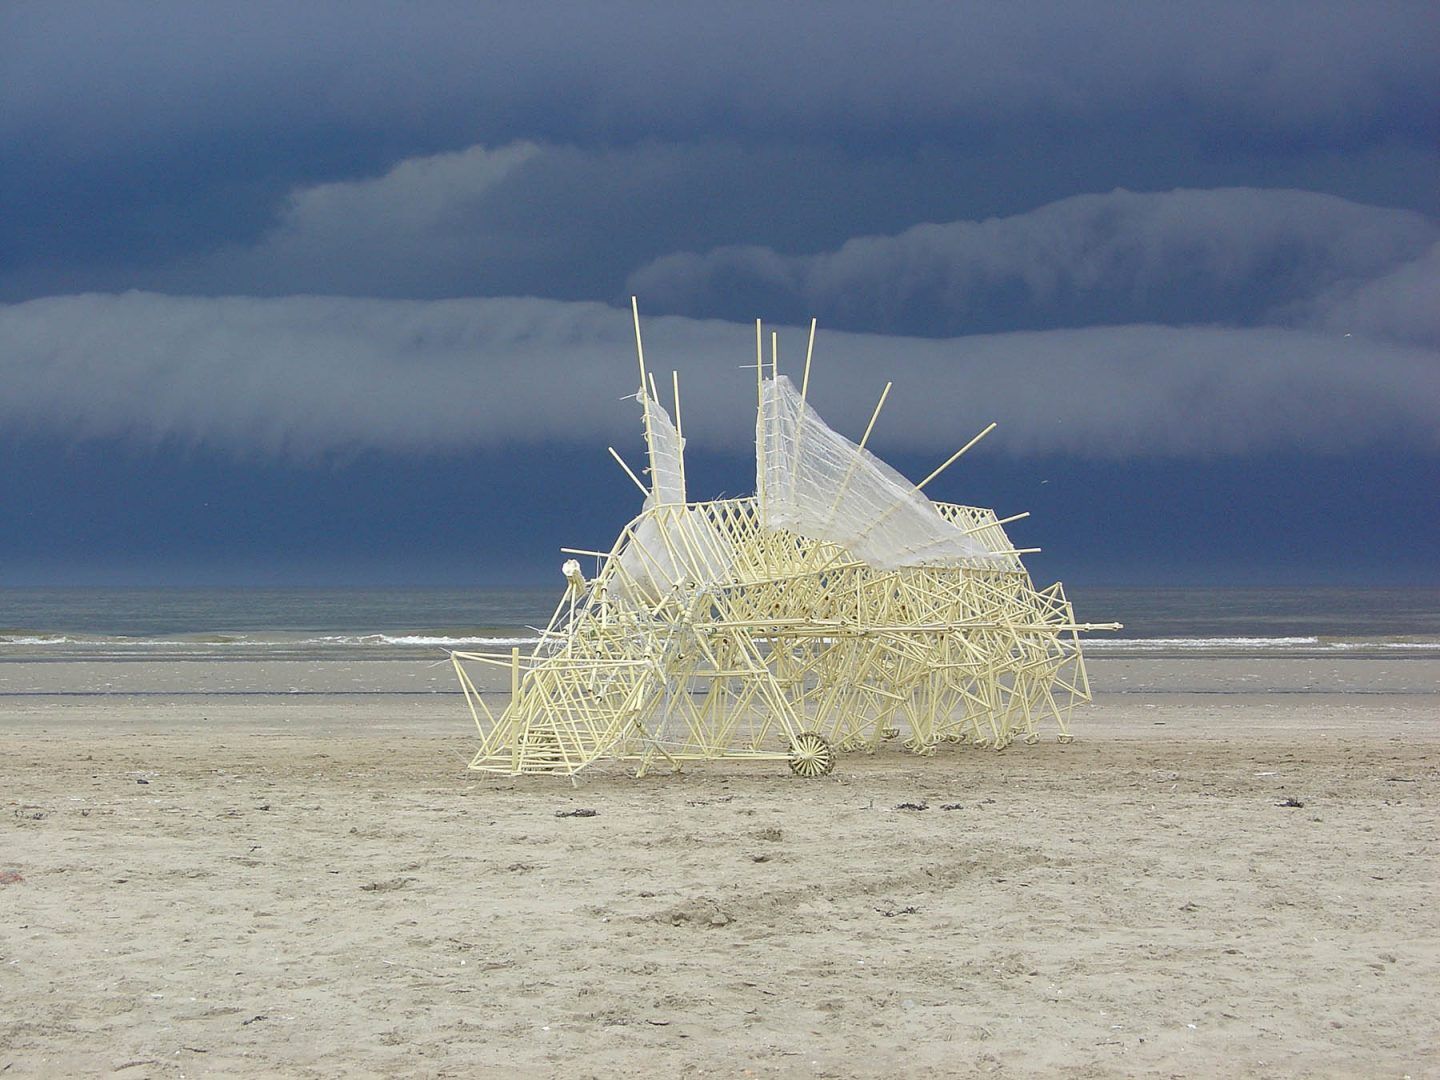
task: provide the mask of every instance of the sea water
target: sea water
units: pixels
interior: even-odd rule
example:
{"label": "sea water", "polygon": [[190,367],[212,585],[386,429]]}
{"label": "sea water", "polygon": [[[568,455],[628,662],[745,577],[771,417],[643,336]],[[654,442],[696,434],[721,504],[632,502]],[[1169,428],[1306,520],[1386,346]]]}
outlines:
{"label": "sea water", "polygon": [[[533,644],[557,605],[564,587],[464,589],[116,589],[0,588],[0,658],[81,656],[97,659],[181,654],[236,658],[359,655],[372,658],[443,655],[448,650],[504,651]],[[1440,656],[1440,588],[1129,588],[1076,588],[1069,591],[1079,622],[1123,622],[1123,630],[1085,635],[1086,649],[1098,655],[1272,653]]]}
{"label": "sea water", "polygon": [[1073,589],[1070,594],[1079,621],[1115,621],[1124,624],[1120,631],[1087,635],[1085,648],[1098,654],[1277,653],[1314,655],[1339,653],[1440,656],[1440,588],[1281,587],[1269,588],[1153,588]]}
{"label": "sea water", "polygon": [[532,588],[446,589],[354,588],[350,589],[158,588],[152,589],[0,588],[0,656],[110,658],[175,656],[252,659],[352,655],[370,658],[444,654],[448,650],[504,650],[533,643],[553,612],[561,590]]}

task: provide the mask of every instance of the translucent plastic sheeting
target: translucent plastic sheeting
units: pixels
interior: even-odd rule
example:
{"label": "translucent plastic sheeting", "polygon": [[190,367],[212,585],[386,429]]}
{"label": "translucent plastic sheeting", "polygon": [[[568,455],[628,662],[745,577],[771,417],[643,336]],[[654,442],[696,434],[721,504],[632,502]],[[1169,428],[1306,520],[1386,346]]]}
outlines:
{"label": "translucent plastic sheeting", "polygon": [[873,455],[832,430],[802,398],[788,378],[780,376],[763,384],[757,435],[757,488],[764,525],[841,545],[857,559],[881,570],[915,566],[989,565],[999,562],[984,545],[944,519],[926,496],[898,472]]}
{"label": "translucent plastic sheeting", "polygon": [[653,602],[681,586],[703,584],[726,579],[734,558],[729,540],[720,534],[702,512],[687,508],[683,460],[683,441],[667,413],[652,397],[648,403],[652,491],[645,503],[646,513],[641,516],[619,560],[626,576],[643,598]]}
{"label": "translucent plastic sheeting", "polygon": [[702,512],[684,507],[667,505],[650,509],[635,525],[629,541],[620,555],[620,563],[626,577],[639,591],[641,597],[653,602],[683,586],[694,586],[727,580],[734,557],[731,545]]}
{"label": "translucent plastic sheeting", "polygon": [[653,397],[648,399],[648,433],[650,456],[651,494],[645,505],[683,504],[687,501],[683,459],[683,441],[668,414]]}

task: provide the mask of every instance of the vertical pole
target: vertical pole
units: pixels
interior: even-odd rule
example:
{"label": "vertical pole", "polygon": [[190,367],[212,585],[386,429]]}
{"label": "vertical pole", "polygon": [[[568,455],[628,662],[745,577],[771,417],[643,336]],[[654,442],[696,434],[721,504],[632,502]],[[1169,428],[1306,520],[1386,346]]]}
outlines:
{"label": "vertical pole", "polygon": [[654,453],[651,430],[650,412],[649,408],[650,392],[647,382],[647,376],[645,364],[638,311],[638,298],[632,295],[632,308],[640,378],[640,395],[642,402],[644,422],[644,428],[653,492],[654,472]]}
{"label": "vertical pole", "polygon": [[680,474],[682,491],[686,491],[684,501],[688,502],[688,493],[685,482],[685,468],[684,441],[679,390],[678,385],[678,371],[672,370],[672,388],[674,408],[674,418],[677,437],[680,443]]}
{"label": "vertical pole", "polygon": [[808,388],[816,330],[817,320],[812,318],[802,379],[801,396],[802,401],[807,400]]}
{"label": "vertical pole", "polygon": [[763,522],[765,502],[764,492],[766,464],[764,447],[763,380],[764,373],[763,354],[763,327],[761,319],[756,319],[757,416],[757,508]]}
{"label": "vertical pole", "polygon": [[799,465],[807,415],[806,404],[817,321],[812,317],[807,345],[800,397],[801,401],[796,432],[794,457],[797,467],[791,479],[791,494],[793,499],[794,488],[798,483]]}

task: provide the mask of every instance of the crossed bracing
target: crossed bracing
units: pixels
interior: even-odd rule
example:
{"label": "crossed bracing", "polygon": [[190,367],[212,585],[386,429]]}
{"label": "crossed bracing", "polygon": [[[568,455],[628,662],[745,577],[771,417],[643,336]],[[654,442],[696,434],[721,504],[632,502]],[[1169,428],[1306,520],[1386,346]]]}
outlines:
{"label": "crossed bracing", "polygon": [[[566,595],[532,656],[456,653],[455,664],[483,741],[471,767],[485,771],[574,773],[601,757],[636,761],[642,772],[657,764],[739,757],[812,763],[795,749],[814,735],[832,752],[872,751],[883,741],[899,738],[909,751],[929,755],[944,741],[1002,748],[1018,738],[1034,741],[1048,721],[1067,739],[1066,714],[1089,694],[1073,613],[1058,584],[1036,591],[1024,571],[921,567],[879,572],[838,556],[831,546],[754,528],[752,516],[733,500],[725,507],[691,507],[725,529],[737,579],[651,596],[622,560],[640,521],[629,525],[582,597]],[[513,667],[511,701],[497,717],[465,670],[476,662]],[[820,753],[827,771],[834,754]]]}

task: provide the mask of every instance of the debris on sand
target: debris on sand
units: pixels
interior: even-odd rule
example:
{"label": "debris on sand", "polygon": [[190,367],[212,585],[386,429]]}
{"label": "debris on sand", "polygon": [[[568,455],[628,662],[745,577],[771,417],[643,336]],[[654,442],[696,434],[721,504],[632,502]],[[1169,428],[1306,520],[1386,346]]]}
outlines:
{"label": "debris on sand", "polygon": [[376,892],[382,892],[393,891],[405,888],[417,879],[411,877],[397,877],[383,881],[373,882],[360,886],[361,891]]}
{"label": "debris on sand", "polygon": [[724,911],[716,899],[705,896],[700,896],[685,900],[653,916],[656,920],[674,926],[697,926],[717,928],[726,926],[734,921],[730,914]]}

